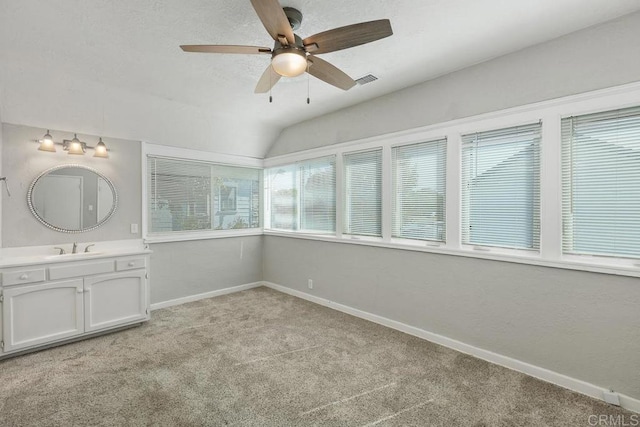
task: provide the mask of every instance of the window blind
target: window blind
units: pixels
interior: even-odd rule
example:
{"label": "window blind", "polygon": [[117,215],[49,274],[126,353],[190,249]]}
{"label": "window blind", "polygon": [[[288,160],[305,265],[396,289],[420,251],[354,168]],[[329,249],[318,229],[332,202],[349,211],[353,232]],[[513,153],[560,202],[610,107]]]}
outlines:
{"label": "window blind", "polygon": [[217,165],[204,162],[148,156],[147,160],[148,226],[149,233],[157,233],[182,231],[251,228],[260,227],[260,171],[256,169]]}
{"label": "window blind", "polygon": [[562,119],[563,169],[563,252],[568,253],[639,257],[640,253],[640,107],[632,108]]}
{"label": "window blind", "polygon": [[335,166],[335,156],[332,156],[299,163],[298,168],[300,175],[300,196],[301,216],[300,218],[301,230],[315,232],[335,232],[336,215],[335,184],[336,177]]}
{"label": "window blind", "polygon": [[523,249],[539,249],[539,183],[541,123],[526,125],[466,135],[462,135],[462,242],[468,244]]}
{"label": "window blind", "polygon": [[335,232],[336,205],[335,200],[335,156],[330,156],[269,169],[266,174],[270,183],[269,188],[270,195],[271,221],[270,227],[274,229],[311,232]]}
{"label": "window blind", "polygon": [[393,199],[393,213],[392,236],[402,238],[438,241],[445,241],[446,164],[446,138],[422,143],[392,148],[392,170],[394,194]]}
{"label": "window blind", "polygon": [[269,181],[270,203],[270,213],[271,211],[270,225],[271,229],[292,230],[297,230],[298,226],[298,192],[296,174],[296,164],[268,169],[267,178]]}
{"label": "window blind", "polygon": [[382,168],[382,149],[345,154],[343,159],[344,167],[344,234],[371,236],[381,236],[381,196]]}

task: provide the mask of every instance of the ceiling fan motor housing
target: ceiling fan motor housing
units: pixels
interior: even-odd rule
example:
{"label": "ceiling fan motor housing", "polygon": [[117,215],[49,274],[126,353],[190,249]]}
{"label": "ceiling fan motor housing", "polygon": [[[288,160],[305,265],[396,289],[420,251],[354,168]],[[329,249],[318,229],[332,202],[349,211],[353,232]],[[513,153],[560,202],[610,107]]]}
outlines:
{"label": "ceiling fan motor housing", "polygon": [[283,9],[288,20],[293,30],[297,30],[300,26],[302,22],[303,17],[302,13],[298,10],[294,8],[290,7],[284,7]]}

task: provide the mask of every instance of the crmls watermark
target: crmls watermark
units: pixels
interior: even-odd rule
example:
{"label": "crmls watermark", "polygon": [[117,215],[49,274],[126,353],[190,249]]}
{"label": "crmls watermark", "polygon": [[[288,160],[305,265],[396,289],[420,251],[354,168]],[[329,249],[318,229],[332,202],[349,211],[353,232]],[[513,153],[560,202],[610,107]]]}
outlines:
{"label": "crmls watermark", "polygon": [[589,426],[602,426],[629,427],[635,427],[640,426],[640,415],[636,414],[628,415],[603,415],[590,415],[588,418],[588,422]]}

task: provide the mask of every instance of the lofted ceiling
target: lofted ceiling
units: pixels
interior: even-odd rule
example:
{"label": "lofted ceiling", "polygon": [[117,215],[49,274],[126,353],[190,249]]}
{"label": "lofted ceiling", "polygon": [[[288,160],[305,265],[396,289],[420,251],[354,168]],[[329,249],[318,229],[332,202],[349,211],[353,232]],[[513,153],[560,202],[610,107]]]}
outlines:
{"label": "lofted ceiling", "polygon": [[[345,92],[311,77],[284,78],[273,88],[273,103],[269,103],[268,94],[254,95],[255,85],[270,61],[267,55],[224,55],[185,53],[179,49],[179,44],[234,44],[272,47],[272,42],[248,0],[0,0],[0,59],[28,64],[38,64],[112,88],[149,95],[196,108],[216,117],[229,126],[241,126],[254,131],[256,142],[250,155],[261,156],[266,152],[280,130],[293,124],[383,95],[489,59],[639,10],[639,0],[315,0],[281,0],[283,6],[295,7],[305,15],[301,27],[296,31],[302,38],[325,30],[358,22],[390,18],[394,36],[365,45],[320,56],[355,78],[371,73],[378,77],[377,81]],[[218,151],[237,152],[232,149],[215,147]],[[175,145],[189,145],[186,141],[176,140]],[[261,135],[262,128],[276,131]],[[312,102],[307,106],[307,86]]]}

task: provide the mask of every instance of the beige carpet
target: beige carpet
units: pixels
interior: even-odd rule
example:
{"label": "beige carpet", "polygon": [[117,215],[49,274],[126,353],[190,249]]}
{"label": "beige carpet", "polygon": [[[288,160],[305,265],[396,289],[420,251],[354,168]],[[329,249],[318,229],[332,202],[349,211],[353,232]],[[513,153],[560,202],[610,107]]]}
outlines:
{"label": "beige carpet", "polygon": [[142,426],[146,425],[191,426],[249,425],[254,426],[299,426],[316,425],[349,426],[589,426],[589,415],[609,414],[630,417],[630,413],[604,403],[396,331],[265,288],[252,290],[152,312],[152,321],[144,326],[0,362],[0,426],[82,426],[89,425]]}

